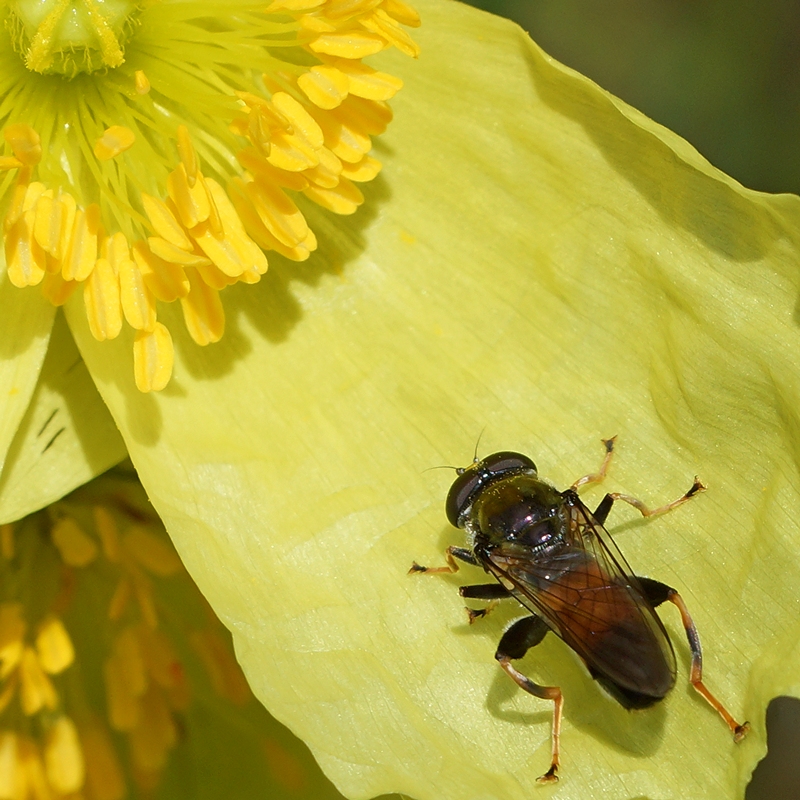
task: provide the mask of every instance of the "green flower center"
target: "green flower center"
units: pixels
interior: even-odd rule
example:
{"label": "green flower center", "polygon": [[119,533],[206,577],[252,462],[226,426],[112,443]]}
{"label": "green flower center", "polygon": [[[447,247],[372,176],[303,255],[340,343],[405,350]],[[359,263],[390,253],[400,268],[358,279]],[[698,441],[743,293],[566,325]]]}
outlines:
{"label": "green flower center", "polygon": [[71,77],[81,72],[89,73],[102,69],[118,67],[124,62],[124,46],[133,28],[140,4],[129,0],[11,0],[8,5],[6,24],[11,31],[15,49],[29,70],[40,73],[52,73]]}

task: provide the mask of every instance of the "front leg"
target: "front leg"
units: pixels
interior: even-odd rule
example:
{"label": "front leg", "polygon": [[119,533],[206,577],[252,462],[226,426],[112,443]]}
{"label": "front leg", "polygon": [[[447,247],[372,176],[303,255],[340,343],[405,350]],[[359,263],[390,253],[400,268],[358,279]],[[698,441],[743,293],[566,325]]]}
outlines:
{"label": "front leg", "polygon": [[418,564],[414,561],[407,574],[426,573],[434,574],[437,573],[454,573],[459,570],[459,566],[455,559],[457,558],[464,562],[474,566],[479,566],[479,562],[474,555],[469,549],[460,547],[450,546],[445,552],[446,559],[448,563],[448,566],[430,568]]}
{"label": "front leg", "polygon": [[679,498],[654,509],[651,509],[640,500],[630,495],[619,493],[607,493],[594,512],[593,515],[597,522],[604,524],[615,501],[620,500],[633,506],[645,517],[649,517],[664,514],[676,508],[689,500],[697,494],[706,490],[706,486],[696,476],[693,483],[687,492]]}

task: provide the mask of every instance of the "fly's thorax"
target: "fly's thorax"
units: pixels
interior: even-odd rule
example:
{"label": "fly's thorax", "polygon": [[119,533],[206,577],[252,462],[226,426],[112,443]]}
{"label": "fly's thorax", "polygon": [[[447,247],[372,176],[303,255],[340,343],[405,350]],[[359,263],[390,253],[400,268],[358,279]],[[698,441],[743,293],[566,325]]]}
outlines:
{"label": "fly's thorax", "polygon": [[565,544],[568,523],[567,510],[561,493],[549,484],[530,474],[516,474],[498,480],[486,487],[473,502],[466,527],[476,546],[491,548],[501,545],[519,547],[521,551],[548,552]]}

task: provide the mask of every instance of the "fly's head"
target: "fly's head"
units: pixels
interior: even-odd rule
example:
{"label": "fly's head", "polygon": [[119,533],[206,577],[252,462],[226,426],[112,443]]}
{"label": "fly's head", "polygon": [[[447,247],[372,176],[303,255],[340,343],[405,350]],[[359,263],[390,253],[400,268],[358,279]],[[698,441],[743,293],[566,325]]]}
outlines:
{"label": "fly's head", "polygon": [[455,526],[466,529],[471,547],[477,554],[483,549],[490,549],[502,544],[538,549],[549,546],[556,540],[563,528],[563,499],[561,493],[538,477],[534,462],[525,455],[512,452],[497,452],[460,471],[448,494],[446,508],[448,520]]}

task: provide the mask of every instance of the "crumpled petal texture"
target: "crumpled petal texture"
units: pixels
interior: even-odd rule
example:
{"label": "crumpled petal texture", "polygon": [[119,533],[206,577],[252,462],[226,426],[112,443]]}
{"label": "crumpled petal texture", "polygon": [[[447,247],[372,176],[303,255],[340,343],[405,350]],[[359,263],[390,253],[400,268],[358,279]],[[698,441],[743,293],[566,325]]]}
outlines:
{"label": "crumpled petal texture", "polygon": [[[469,628],[456,586],[486,579],[474,568],[448,579],[405,576],[412,561],[440,564],[444,547],[462,540],[445,522],[442,503],[453,473],[428,467],[469,463],[481,430],[480,454],[510,448],[531,454],[543,474],[561,488],[599,464],[601,436],[619,435],[618,455],[606,485],[657,504],[682,494],[698,473],[710,490],[669,516],[644,523],[631,508],[615,509],[609,524],[635,570],[673,585],[685,596],[702,636],[707,684],[754,729],[740,746],[688,684],[689,651],[674,609],[662,614],[675,642],[680,674],[676,690],[657,708],[630,714],[602,695],[572,654],[552,636],[520,664],[536,681],[561,684],[565,697],[562,781],[541,796],[564,798],[738,798],[765,748],[764,712],[770,696],[799,692],[800,340],[798,317],[798,197],[756,195],[715,170],[683,141],[542,54],[517,27],[455,3],[421,0],[420,63],[401,65],[390,53],[375,62],[407,83],[394,104],[395,122],[379,147],[384,176],[367,189],[367,207],[346,223],[315,214],[321,253],[303,265],[274,262],[259,287],[232,287],[227,336],[203,351],[176,335],[176,378],[160,396],[140,395],[133,386],[127,335],[101,345],[92,339],[75,300],[67,304],[68,320],[85,361],[118,425],[143,482],[195,580],[234,635],[238,653],[257,696],[304,740],[345,795],[362,798],[396,790],[419,799],[530,798],[548,764],[551,705],[522,693],[499,670],[492,656],[503,625],[517,613],[512,606]],[[603,495],[595,488],[585,494],[590,505]]]}

